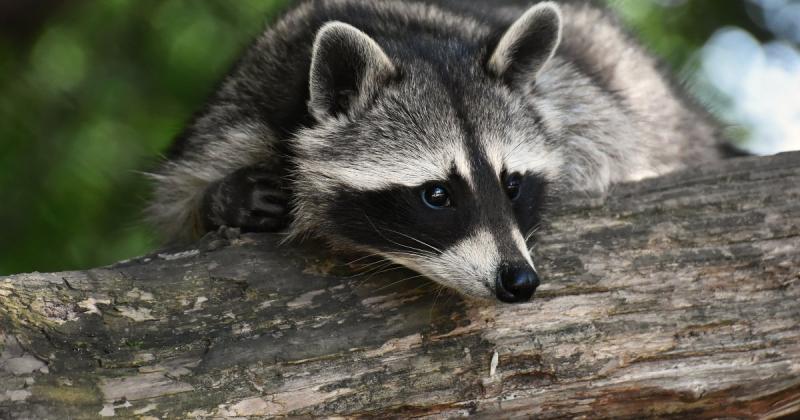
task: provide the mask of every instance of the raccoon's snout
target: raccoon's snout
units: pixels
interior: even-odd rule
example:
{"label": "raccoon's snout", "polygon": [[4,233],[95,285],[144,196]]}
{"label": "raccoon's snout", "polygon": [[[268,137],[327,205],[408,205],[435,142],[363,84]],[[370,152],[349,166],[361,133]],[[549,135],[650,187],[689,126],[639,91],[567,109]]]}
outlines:
{"label": "raccoon's snout", "polygon": [[526,263],[522,263],[501,267],[496,277],[495,288],[496,295],[499,300],[506,303],[522,303],[530,300],[540,283],[538,275],[535,270]]}

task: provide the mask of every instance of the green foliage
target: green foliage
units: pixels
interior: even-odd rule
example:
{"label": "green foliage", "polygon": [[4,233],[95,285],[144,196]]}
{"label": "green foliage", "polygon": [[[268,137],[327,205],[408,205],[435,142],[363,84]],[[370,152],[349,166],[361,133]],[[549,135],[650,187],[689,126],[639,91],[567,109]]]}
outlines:
{"label": "green foliage", "polygon": [[764,37],[768,35],[755,26],[747,12],[745,2],[741,0],[702,0],[672,1],[662,0],[658,1],[636,0],[606,0],[632,28],[639,37],[648,47],[669,64],[677,69],[691,61],[692,56],[710,37],[719,28],[729,25],[741,26]]}
{"label": "green foliage", "polygon": [[282,8],[286,0],[207,0],[202,2],[178,1],[107,0],[73,3],[49,18],[34,38],[23,43],[0,37],[0,227],[0,274],[34,270],[45,271],[87,267],[141,254],[155,246],[154,236],[141,221],[141,210],[148,191],[142,172],[152,168],[158,157],[237,55],[270,17]]}

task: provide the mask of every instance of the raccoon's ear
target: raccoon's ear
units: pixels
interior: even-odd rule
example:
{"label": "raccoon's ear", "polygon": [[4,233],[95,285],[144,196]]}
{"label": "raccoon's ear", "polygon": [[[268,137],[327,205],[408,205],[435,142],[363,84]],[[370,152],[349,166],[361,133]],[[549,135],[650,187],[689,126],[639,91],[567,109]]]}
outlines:
{"label": "raccoon's ear", "polygon": [[313,47],[310,74],[310,84],[309,111],[318,120],[354,111],[365,105],[385,82],[395,74],[396,70],[390,59],[376,42],[366,34],[352,26],[341,22],[331,22],[326,24],[318,31]]}
{"label": "raccoon's ear", "polygon": [[487,65],[490,72],[508,83],[533,81],[541,69],[553,56],[560,42],[561,37],[562,21],[560,9],[556,3],[548,1],[536,4],[530,8],[516,21],[506,31],[496,46]]}

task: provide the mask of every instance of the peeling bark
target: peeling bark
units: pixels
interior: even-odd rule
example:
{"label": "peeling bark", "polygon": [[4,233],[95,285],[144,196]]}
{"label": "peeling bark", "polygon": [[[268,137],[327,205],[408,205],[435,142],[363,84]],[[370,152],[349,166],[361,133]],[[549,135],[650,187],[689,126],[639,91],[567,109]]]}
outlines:
{"label": "peeling bark", "polygon": [[579,198],[559,204],[535,251],[545,281],[531,304],[513,306],[466,301],[420,278],[403,281],[410,273],[394,271],[375,276],[351,274],[353,265],[315,249],[278,246],[278,236],[217,233],[186,249],[170,250],[107,267],[75,272],[26,274],[0,278],[0,418],[187,417],[305,415],[342,415],[446,417],[451,416],[569,418],[573,417],[776,418],[800,412],[800,152],[769,157],[740,159],[616,188],[607,198]]}

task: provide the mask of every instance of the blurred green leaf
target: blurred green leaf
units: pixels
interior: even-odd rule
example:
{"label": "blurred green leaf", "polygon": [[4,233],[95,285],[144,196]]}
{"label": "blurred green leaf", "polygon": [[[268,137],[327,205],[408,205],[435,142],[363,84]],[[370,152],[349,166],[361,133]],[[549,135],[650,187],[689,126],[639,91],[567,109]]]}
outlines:
{"label": "blurred green leaf", "polygon": [[209,1],[97,0],[68,3],[46,21],[37,34],[29,39],[0,38],[0,189],[4,194],[0,212],[0,274],[38,270],[47,271],[93,267],[144,253],[155,247],[154,235],[141,220],[148,187],[142,172],[151,170],[161,154],[240,52],[263,27],[264,23],[288,2],[284,1]]}
{"label": "blurred green leaf", "polygon": [[32,75],[41,86],[57,91],[62,90],[70,90],[79,84],[86,77],[87,65],[87,53],[82,43],[71,30],[61,27],[54,27],[47,30],[34,46],[30,58]]}

